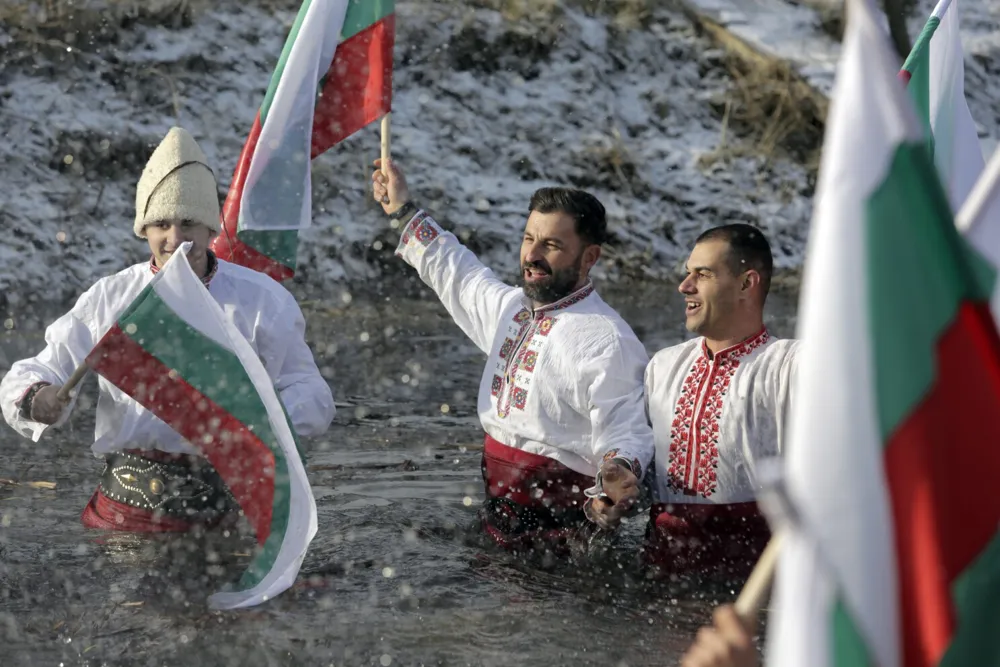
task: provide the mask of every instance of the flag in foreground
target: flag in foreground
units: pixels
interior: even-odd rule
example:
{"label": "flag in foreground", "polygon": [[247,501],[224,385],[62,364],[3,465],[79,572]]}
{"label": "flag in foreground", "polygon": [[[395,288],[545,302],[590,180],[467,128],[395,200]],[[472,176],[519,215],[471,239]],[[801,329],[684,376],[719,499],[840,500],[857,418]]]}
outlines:
{"label": "flag in foreground", "polygon": [[983,278],[988,291],[992,292],[991,307],[995,320],[1000,328],[1000,283],[997,279],[997,273],[1000,269],[1000,148],[999,146],[956,217],[956,225],[968,243],[991,265],[989,270],[985,272]]}
{"label": "flag in foreground", "polygon": [[311,160],[385,114],[391,108],[394,34],[394,0],[304,0],[288,37],[262,103],[240,155],[222,212],[222,233],[213,241],[212,250],[222,259],[258,270],[280,281],[294,276],[299,231],[309,226],[312,217]]}
{"label": "flag in foreground", "polygon": [[209,597],[210,606],[224,609],[251,606],[274,597],[292,585],[317,528],[316,507],[292,427],[265,368],[243,335],[226,319],[222,309],[194,273],[186,259],[191,243],[184,243],[88,355],[86,364],[158,417],[201,451],[227,484],[255,532],[260,548],[234,591],[219,592]]}
{"label": "flag in foreground", "polygon": [[844,45],[832,97],[801,296],[798,336],[803,341],[784,477],[792,515],[779,564],[767,650],[770,667],[982,665],[995,664],[1000,652],[1000,495],[993,490],[1000,468],[1000,343],[973,257],[954,224],[947,196],[928,153],[920,122],[896,76],[899,66],[870,0],[849,0]]}
{"label": "flag in foreground", "polygon": [[961,40],[959,0],[939,0],[899,73],[899,77],[906,83],[928,137],[931,153],[949,197],[953,211],[958,211],[984,168],[984,161],[977,131],[964,93],[964,53]]}

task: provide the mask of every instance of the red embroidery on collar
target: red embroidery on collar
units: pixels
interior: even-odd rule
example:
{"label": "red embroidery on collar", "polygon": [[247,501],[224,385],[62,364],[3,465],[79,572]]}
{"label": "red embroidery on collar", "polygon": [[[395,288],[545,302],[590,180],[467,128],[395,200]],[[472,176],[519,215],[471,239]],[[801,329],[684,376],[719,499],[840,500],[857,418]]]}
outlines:
{"label": "red embroidery on collar", "polygon": [[560,300],[540,307],[534,310],[536,316],[540,313],[544,313],[567,308],[587,298],[595,290],[592,282],[588,281],[583,287]]}
{"label": "red embroidery on collar", "polygon": [[686,376],[674,413],[674,419],[671,426],[671,441],[667,475],[667,485],[670,491],[709,498],[716,492],[720,429],[724,400],[732,379],[743,358],[769,341],[770,336],[765,327],[755,336],[723,350],[711,357],[703,340],[700,354]]}

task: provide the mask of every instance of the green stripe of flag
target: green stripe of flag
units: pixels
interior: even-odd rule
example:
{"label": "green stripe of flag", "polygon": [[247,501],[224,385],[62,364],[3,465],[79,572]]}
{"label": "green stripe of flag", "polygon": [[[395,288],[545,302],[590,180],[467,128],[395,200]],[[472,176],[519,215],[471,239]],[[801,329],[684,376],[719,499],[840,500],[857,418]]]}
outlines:
{"label": "green stripe of flag", "polygon": [[[348,6],[339,42],[344,42],[394,12],[394,0],[349,0]],[[260,111],[260,121],[262,126],[266,120],[269,109],[275,95],[288,58],[299,31],[311,4],[311,0],[304,0],[283,47],[279,60],[271,77]],[[322,92],[322,82],[317,90]]]}
{"label": "green stripe of flag", "polygon": [[296,269],[298,244],[298,230],[252,230],[240,229],[237,235],[239,240],[262,254],[283,265],[292,269]]}
{"label": "green stripe of flag", "polygon": [[903,66],[904,70],[910,73],[910,80],[907,86],[908,92],[913,102],[924,129],[927,138],[930,155],[934,156],[934,139],[931,131],[930,106],[930,46],[933,35],[940,23],[940,19],[933,15],[927,22],[917,39]]}
{"label": "green stripe of flag", "polygon": [[345,18],[340,40],[342,42],[356,35],[394,12],[394,0],[350,0]]}
{"label": "green stripe of flag", "polygon": [[[867,253],[870,319],[880,432],[883,444],[925,396],[936,379],[937,338],[954,322],[960,300],[989,298],[981,283],[958,258],[968,251],[968,246],[962,243],[954,226],[939,223],[952,217],[947,197],[940,185],[934,165],[921,144],[902,144],[896,150],[884,181],[867,201]],[[913,290],[914,278],[920,276],[921,290]],[[894,257],[893,263],[883,261],[887,257]]]}
{"label": "green stripe of flag", "polygon": [[273,72],[259,112],[261,126],[265,122],[269,109],[275,95],[286,64],[296,38],[310,6],[312,0],[303,0],[298,13],[284,45],[277,64]]}
{"label": "green stripe of flag", "polygon": [[832,611],[832,621],[831,644],[832,654],[831,667],[874,667],[874,662],[870,657],[868,648],[866,643],[858,631],[853,619],[842,598],[838,598]]}
{"label": "green stripe of flag", "polygon": [[997,639],[1000,635],[1000,601],[995,593],[1000,589],[1000,536],[996,536],[969,567],[958,577],[951,588],[958,614],[958,620],[956,632],[940,663],[941,667],[962,667],[973,664],[979,667],[1000,667],[1000,653],[997,649]]}

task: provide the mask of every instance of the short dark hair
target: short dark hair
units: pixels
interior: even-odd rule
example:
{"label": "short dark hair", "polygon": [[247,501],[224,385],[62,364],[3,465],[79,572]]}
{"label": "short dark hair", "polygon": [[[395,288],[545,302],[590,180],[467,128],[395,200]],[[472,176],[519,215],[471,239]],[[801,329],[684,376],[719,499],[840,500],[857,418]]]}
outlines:
{"label": "short dark hair", "polygon": [[696,239],[695,244],[712,240],[722,240],[728,243],[728,266],[735,276],[747,270],[752,269],[760,273],[764,296],[768,295],[773,269],[773,257],[769,243],[763,232],[753,225],[742,223],[733,223],[712,228],[704,232]]}
{"label": "short dark hair", "polygon": [[599,245],[608,241],[606,212],[604,207],[596,197],[583,190],[564,187],[544,187],[535,191],[530,199],[529,212],[536,211],[540,213],[563,213],[573,218],[576,223],[576,232],[586,243]]}

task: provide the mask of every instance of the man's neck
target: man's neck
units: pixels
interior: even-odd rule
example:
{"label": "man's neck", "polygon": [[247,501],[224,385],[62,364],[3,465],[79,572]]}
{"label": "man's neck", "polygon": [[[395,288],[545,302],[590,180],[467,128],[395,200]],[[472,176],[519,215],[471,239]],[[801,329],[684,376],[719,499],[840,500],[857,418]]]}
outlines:
{"label": "man's neck", "polygon": [[544,308],[560,302],[578,292],[585,287],[591,282],[589,277],[587,277],[578,282],[571,292],[562,297],[558,300],[546,303],[541,303],[534,300],[531,301],[532,309],[536,311],[542,308]]}
{"label": "man's neck", "polygon": [[743,327],[734,335],[724,338],[717,339],[713,338],[705,337],[705,344],[712,356],[722,351],[739,344],[759,334],[763,327],[763,320],[758,318],[752,326]]}
{"label": "man's neck", "polygon": [[197,276],[203,278],[207,275],[209,268],[209,263],[207,253],[196,259],[191,261],[191,267]]}

